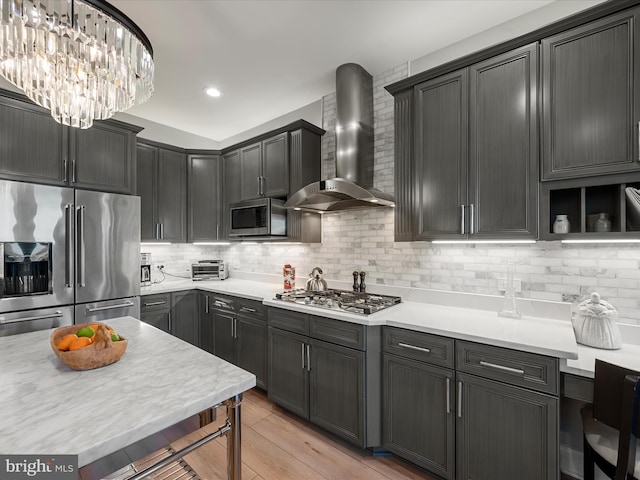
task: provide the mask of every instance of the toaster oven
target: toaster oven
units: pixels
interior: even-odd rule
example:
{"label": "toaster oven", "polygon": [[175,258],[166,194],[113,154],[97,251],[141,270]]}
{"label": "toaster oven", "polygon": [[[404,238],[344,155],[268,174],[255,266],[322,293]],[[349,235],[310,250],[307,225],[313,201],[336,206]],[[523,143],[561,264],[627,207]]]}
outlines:
{"label": "toaster oven", "polygon": [[192,281],[215,280],[223,280],[228,278],[228,271],[223,260],[202,260],[195,264],[192,264]]}

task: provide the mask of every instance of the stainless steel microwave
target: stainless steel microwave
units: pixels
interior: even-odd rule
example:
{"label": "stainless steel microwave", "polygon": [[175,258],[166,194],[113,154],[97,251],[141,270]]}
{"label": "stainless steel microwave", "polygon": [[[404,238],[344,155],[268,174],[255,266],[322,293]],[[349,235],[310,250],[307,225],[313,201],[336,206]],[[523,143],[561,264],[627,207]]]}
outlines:
{"label": "stainless steel microwave", "polygon": [[287,215],[283,200],[268,198],[261,198],[235,203],[230,205],[230,230],[229,235],[237,237],[246,236],[286,236],[286,223]]}

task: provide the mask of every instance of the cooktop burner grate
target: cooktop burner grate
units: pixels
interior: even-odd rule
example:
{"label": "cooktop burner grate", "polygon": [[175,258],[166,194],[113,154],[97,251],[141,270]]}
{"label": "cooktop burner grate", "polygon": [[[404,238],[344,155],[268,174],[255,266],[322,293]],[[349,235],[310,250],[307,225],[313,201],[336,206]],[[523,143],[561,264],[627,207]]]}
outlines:
{"label": "cooktop burner grate", "polygon": [[401,302],[401,297],[392,296],[332,289],[324,291],[309,291],[302,289],[297,289],[276,294],[276,299],[306,305],[364,315],[368,315],[397,304]]}

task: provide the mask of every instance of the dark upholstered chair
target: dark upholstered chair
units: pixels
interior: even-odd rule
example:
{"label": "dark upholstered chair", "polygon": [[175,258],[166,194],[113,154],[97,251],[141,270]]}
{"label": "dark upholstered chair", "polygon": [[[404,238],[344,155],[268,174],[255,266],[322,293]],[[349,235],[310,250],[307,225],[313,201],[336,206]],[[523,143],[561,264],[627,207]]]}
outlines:
{"label": "dark upholstered chair", "polygon": [[631,370],[596,359],[593,404],[587,405],[581,410],[583,423],[584,443],[584,480],[594,480],[594,462],[610,479],[617,480],[640,479],[640,445],[636,445],[639,424],[638,411],[640,392],[640,372]]}

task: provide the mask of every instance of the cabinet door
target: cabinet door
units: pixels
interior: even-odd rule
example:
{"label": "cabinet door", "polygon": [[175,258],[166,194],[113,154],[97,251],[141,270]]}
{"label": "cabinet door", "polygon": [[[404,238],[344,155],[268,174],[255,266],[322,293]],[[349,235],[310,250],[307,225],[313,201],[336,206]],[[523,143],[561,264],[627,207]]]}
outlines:
{"label": "cabinet door", "polygon": [[268,375],[268,396],[271,401],[305,418],[309,418],[309,376],[306,369],[306,357],[307,337],[277,329],[272,327],[268,327],[269,352]]}
{"label": "cabinet door", "polygon": [[54,121],[49,112],[32,104],[0,95],[0,177],[11,180],[30,181],[61,185],[66,184],[67,176],[65,153],[67,148],[67,130],[61,125]]}
{"label": "cabinet door", "polygon": [[446,479],[454,479],[455,451],[454,422],[454,383],[453,370],[443,368],[390,354],[383,354],[383,444],[386,449]]}
{"label": "cabinet door", "polygon": [[210,353],[214,353],[214,317],[213,313],[211,295],[206,292],[199,292],[198,298],[199,304],[200,332],[200,348],[209,352]]}
{"label": "cabinet door", "polygon": [[141,197],[141,241],[156,240],[157,231],[156,224],[154,189],[156,174],[155,168],[158,148],[147,145],[138,143],[136,147],[136,161],[137,165],[136,182],[136,194]]}
{"label": "cabinet door", "polygon": [[468,71],[464,69],[426,82],[415,87],[416,128],[415,133],[416,184],[418,217],[417,239],[422,240],[464,238],[466,233],[464,207],[467,203],[467,183],[468,141],[467,132],[468,98],[467,87]]}
{"label": "cabinet door", "polygon": [[169,322],[170,310],[162,310],[164,311],[141,312],[141,316],[140,320],[164,331],[169,333]]}
{"label": "cabinet door", "polygon": [[223,196],[223,205],[221,213],[222,235],[221,239],[229,239],[230,217],[230,210],[229,205],[236,202],[240,201],[241,179],[240,156],[239,150],[224,154],[222,158],[223,178],[223,186],[222,190]]}
{"label": "cabinet door", "polygon": [[240,200],[245,200],[257,198],[261,196],[261,173],[262,151],[262,143],[258,143],[245,147],[240,150],[240,171],[241,187]]}
{"label": "cabinet door", "polygon": [[159,149],[157,168],[158,175],[156,184],[157,214],[157,221],[160,225],[160,240],[172,242],[186,242],[186,156],[181,153],[164,149]]}
{"label": "cabinet door", "polygon": [[469,158],[469,203],[473,206],[468,213],[470,234],[478,237],[535,239],[537,235],[538,161],[537,110],[536,106],[538,50],[536,43],[493,58],[470,67],[469,136],[470,147]]}
{"label": "cabinet door", "polygon": [[172,300],[172,334],[196,346],[199,346],[199,326],[198,303],[198,292],[194,291],[178,292],[171,294]]}
{"label": "cabinet door", "polygon": [[105,122],[96,122],[93,127],[86,129],[70,128],[70,135],[71,181],[74,186],[91,189],[129,194],[133,193],[134,163],[136,136],[135,132],[120,126]]}
{"label": "cabinet door", "polygon": [[271,197],[284,197],[288,195],[289,191],[289,151],[288,132],[285,132],[262,142],[262,187],[261,192],[262,196]]}
{"label": "cabinet door", "polygon": [[236,365],[237,361],[235,332],[236,324],[235,326],[236,319],[235,314],[232,314],[219,311],[213,311],[214,337],[214,354],[219,357]]}
{"label": "cabinet door", "polygon": [[640,118],[640,83],[638,79],[640,64],[640,39],[638,9],[633,9],[602,19],[542,40],[543,168],[543,180],[572,178],[622,172],[637,171],[640,167],[638,160],[638,122]]}
{"label": "cabinet door", "polygon": [[220,229],[221,183],[221,168],[219,155],[193,155],[188,157],[188,242],[219,240],[222,233]]}
{"label": "cabinet door", "polygon": [[238,315],[236,321],[238,354],[237,359],[239,367],[252,373],[256,376],[256,385],[264,389],[267,389],[267,329],[265,320],[257,320],[244,316]]}
{"label": "cabinet door", "polygon": [[466,374],[458,373],[458,412],[456,429],[457,441],[457,478],[467,479],[518,480],[557,480],[559,476],[558,451],[558,398]]}
{"label": "cabinet door", "polygon": [[312,339],[310,343],[310,359],[308,369],[310,373],[309,419],[314,423],[335,434],[361,447],[365,447],[365,428],[364,379],[365,357],[364,352]]}

